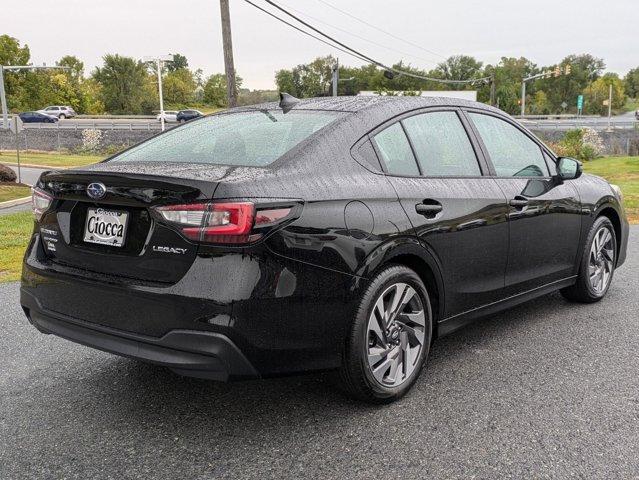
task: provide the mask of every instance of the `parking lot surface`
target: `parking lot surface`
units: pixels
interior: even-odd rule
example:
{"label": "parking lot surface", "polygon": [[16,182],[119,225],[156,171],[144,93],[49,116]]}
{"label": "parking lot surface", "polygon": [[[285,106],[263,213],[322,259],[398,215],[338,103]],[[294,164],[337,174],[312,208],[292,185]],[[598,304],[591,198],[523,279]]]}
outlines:
{"label": "parking lot surface", "polygon": [[639,478],[639,227],[632,227],[628,261],[615,275],[611,289],[604,301],[593,305],[569,304],[556,293],[484,320],[435,342],[427,368],[411,393],[394,405],[375,407],[356,403],[335,392],[327,374],[229,384],[182,378],[166,370],[75,345],[57,337],[41,335],[26,322],[18,303],[18,284],[0,284],[0,479],[44,478],[145,478],[215,479],[228,478]]}

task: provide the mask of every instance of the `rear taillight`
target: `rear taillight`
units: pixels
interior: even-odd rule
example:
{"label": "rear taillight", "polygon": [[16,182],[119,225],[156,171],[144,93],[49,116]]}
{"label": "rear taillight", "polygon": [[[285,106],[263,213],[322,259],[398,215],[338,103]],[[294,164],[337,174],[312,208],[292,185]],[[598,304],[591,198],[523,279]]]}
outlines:
{"label": "rear taillight", "polygon": [[54,198],[44,191],[36,187],[32,188],[32,189],[32,210],[35,217],[38,222],[42,217],[42,216],[50,206]]}
{"label": "rear taillight", "polygon": [[238,244],[248,243],[258,240],[261,236],[261,232],[253,230],[262,226],[270,225],[283,219],[291,212],[291,208],[282,208],[258,210],[252,202],[225,202],[223,203],[203,203],[165,206],[156,208],[157,212],[167,221],[179,227],[183,235],[191,240],[206,243],[215,243]]}

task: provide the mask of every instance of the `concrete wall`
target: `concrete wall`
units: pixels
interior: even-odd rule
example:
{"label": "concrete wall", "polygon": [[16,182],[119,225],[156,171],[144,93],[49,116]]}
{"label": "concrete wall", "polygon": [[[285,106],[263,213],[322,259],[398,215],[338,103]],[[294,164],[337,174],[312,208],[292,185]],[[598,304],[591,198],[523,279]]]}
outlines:
{"label": "concrete wall", "polygon": [[[77,150],[82,148],[82,130],[66,129],[29,129],[19,133],[20,147],[26,149],[47,151],[70,150]],[[639,155],[639,130],[632,130],[628,129],[609,132],[599,132],[606,150],[605,154],[620,155]],[[120,130],[102,129],[101,148],[130,146],[158,133],[158,130],[130,130],[124,129]],[[0,150],[5,150],[15,149],[15,135],[8,130],[0,130]],[[549,130],[532,131],[543,140],[557,142],[564,136],[565,132]]]}
{"label": "concrete wall", "polygon": [[[83,144],[82,137],[82,130],[66,129],[28,129],[19,133],[18,137],[21,149],[30,150],[53,151],[67,150],[72,151],[81,149]],[[160,132],[156,130],[120,130],[102,129],[102,138],[100,144],[102,149],[113,147],[128,147]],[[15,149],[16,137],[12,132],[5,130],[0,130],[0,150],[6,150]]]}

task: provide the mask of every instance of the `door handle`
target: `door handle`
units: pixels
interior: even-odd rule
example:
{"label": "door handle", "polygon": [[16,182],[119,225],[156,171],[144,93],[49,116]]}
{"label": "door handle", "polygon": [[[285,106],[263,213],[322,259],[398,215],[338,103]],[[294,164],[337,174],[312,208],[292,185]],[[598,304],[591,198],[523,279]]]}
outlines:
{"label": "door handle", "polygon": [[435,203],[429,204],[422,203],[415,205],[415,209],[418,214],[431,218],[435,216],[435,215],[443,210],[443,206],[439,203]]}
{"label": "door handle", "polygon": [[525,197],[519,196],[517,196],[509,201],[509,205],[510,205],[516,208],[522,208],[528,205],[529,201]]}

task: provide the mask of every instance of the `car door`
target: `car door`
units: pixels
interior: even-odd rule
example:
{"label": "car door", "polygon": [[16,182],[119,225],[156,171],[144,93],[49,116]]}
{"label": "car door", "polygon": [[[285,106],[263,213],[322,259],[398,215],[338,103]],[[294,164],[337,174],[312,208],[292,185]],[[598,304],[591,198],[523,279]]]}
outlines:
{"label": "car door", "polygon": [[508,247],[508,230],[505,217],[507,208],[505,197],[493,179],[486,176],[487,168],[480,153],[469,137],[463,118],[457,109],[430,110],[402,118],[372,134],[372,138],[377,152],[422,245],[430,251],[439,263],[444,283],[444,314],[446,319],[495,301],[503,295],[505,270]]}
{"label": "car door", "polygon": [[581,222],[581,206],[577,191],[571,183],[557,180],[555,160],[535,138],[511,120],[482,111],[468,111],[467,114],[477,132],[493,175],[509,202],[509,240],[508,266],[506,273],[506,293],[512,296],[568,277],[573,275],[580,238]]}

